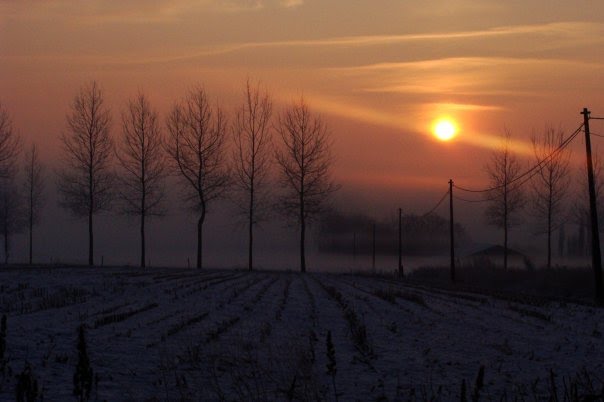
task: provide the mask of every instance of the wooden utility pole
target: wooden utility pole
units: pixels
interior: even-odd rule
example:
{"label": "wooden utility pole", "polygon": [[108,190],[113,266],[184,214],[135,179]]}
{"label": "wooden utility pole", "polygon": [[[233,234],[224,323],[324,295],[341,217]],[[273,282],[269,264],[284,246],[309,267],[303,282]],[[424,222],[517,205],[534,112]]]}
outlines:
{"label": "wooden utility pole", "polygon": [[376,226],[375,221],[372,225],[372,268],[374,275],[375,273],[375,268],[376,248]]}
{"label": "wooden utility pole", "polygon": [[402,261],[402,210],[400,207],[398,210],[399,215],[398,226],[398,268],[399,276],[402,277],[404,276],[404,273]]}
{"label": "wooden utility pole", "polygon": [[450,273],[451,281],[455,283],[455,263],[454,240],[454,225],[453,202],[453,181],[451,178],[449,181],[449,193],[450,209],[449,207],[450,213]]}
{"label": "wooden utility pole", "polygon": [[595,287],[595,294],[596,302],[600,304],[604,303],[604,295],[602,279],[602,273],[601,256],[599,234],[597,211],[596,198],[592,157],[591,151],[590,130],[589,126],[590,112],[586,107],[581,113],[584,117],[584,124],[586,151],[590,208],[592,244],[592,266],[594,271]]}
{"label": "wooden utility pole", "polygon": [[357,255],[356,248],[356,232],[353,232],[353,261],[356,261],[356,253]]}

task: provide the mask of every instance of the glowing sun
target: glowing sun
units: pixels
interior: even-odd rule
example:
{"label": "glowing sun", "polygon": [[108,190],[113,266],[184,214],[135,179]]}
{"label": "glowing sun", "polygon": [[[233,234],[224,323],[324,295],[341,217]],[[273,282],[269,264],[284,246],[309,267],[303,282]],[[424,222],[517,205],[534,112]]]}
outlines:
{"label": "glowing sun", "polygon": [[452,120],[447,118],[443,118],[436,121],[433,125],[433,133],[435,137],[442,141],[448,141],[455,137],[457,133],[458,129],[456,123]]}

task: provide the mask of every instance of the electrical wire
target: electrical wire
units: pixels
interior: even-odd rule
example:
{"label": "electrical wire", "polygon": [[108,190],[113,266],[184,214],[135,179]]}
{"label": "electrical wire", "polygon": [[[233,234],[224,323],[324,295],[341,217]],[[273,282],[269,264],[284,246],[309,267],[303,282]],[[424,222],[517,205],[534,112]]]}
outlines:
{"label": "electrical wire", "polygon": [[525,183],[542,169],[544,165],[558,153],[562,151],[566,147],[582,131],[583,125],[582,123],[576,130],[563,141],[561,142],[559,146],[546,157],[544,158],[535,165],[523,173],[512,180],[501,185],[485,189],[480,189],[480,190],[464,188],[453,184],[454,187],[462,191],[473,193],[485,193],[500,189],[513,184],[526,178],[519,186]]}
{"label": "electrical wire", "polygon": [[449,194],[449,190],[448,189],[445,193],[433,208],[421,216],[423,218],[431,214],[439,207]]}
{"label": "electrical wire", "polygon": [[[542,169],[542,165],[552,158],[572,141],[581,131],[583,124],[578,129],[559,145],[551,154],[544,158],[535,165],[522,174],[510,181],[501,185],[486,189],[477,190],[464,188],[454,184],[454,187],[458,189],[463,191],[477,193],[481,193],[490,192],[510,185],[516,182],[521,180],[527,176],[529,176],[529,180],[535,174]],[[523,183],[527,181],[525,180]]]}
{"label": "electrical wire", "polygon": [[454,195],[453,198],[460,201],[471,203],[479,203],[493,201],[497,199],[497,197],[486,198],[474,200],[472,200]]}

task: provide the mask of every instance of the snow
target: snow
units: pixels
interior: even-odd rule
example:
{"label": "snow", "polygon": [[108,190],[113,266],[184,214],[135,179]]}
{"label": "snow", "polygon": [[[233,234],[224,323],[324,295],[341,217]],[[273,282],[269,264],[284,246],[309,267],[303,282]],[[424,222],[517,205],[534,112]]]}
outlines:
{"label": "snow", "polygon": [[558,383],[584,369],[604,380],[604,349],[601,336],[604,310],[595,307],[555,302],[533,305],[507,301],[489,296],[411,286],[389,279],[316,273],[219,271],[184,269],[141,269],[125,268],[6,268],[0,271],[0,311],[8,316],[6,359],[12,373],[0,374],[0,400],[14,399],[15,375],[23,370],[26,360],[32,367],[45,400],[72,400],[74,370],[77,362],[77,327],[85,323],[90,363],[99,382],[93,387],[92,400],[288,400],[335,400],[331,376],[327,375],[326,335],[331,330],[337,363],[335,382],[340,400],[407,400],[410,394],[434,395],[440,391],[443,400],[459,400],[462,379],[466,381],[469,395],[480,367],[485,366],[485,386],[481,395],[491,399],[503,394],[546,395],[551,369]]}

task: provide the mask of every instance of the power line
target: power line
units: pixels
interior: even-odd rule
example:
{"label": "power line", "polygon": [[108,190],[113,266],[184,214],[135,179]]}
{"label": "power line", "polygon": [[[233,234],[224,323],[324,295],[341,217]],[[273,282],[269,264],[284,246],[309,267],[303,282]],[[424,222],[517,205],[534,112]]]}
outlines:
{"label": "power line", "polygon": [[529,177],[518,186],[520,186],[525,183],[533,177],[536,173],[542,169],[543,165],[555,156],[559,152],[567,146],[581,131],[583,127],[583,123],[570,135],[563,141],[561,142],[559,146],[546,157],[544,158],[535,165],[522,174],[510,181],[501,185],[485,189],[475,190],[477,189],[470,189],[454,185],[454,187],[462,191],[473,193],[485,193],[500,189],[513,184],[524,179],[527,175]]}
{"label": "power line", "polygon": [[449,193],[449,190],[447,190],[442,197],[434,207],[426,213],[420,216],[423,218],[433,213],[442,203],[446,198]]}
{"label": "power line", "polygon": [[488,198],[473,200],[468,199],[454,195],[453,198],[457,200],[466,202],[471,203],[479,203],[491,201],[498,199],[496,197]]}
{"label": "power line", "polygon": [[522,174],[510,181],[501,185],[486,189],[478,190],[468,189],[454,185],[457,189],[468,192],[481,193],[493,191],[515,183],[516,182],[521,180],[525,177],[530,175],[529,180],[537,171],[541,170],[543,164],[553,157],[570,143],[581,131],[583,124],[578,129],[559,145],[551,154],[544,158],[535,165]]}

